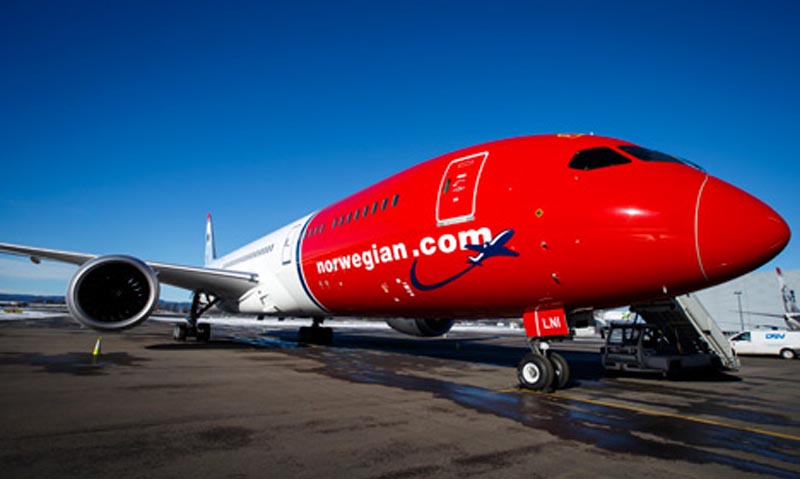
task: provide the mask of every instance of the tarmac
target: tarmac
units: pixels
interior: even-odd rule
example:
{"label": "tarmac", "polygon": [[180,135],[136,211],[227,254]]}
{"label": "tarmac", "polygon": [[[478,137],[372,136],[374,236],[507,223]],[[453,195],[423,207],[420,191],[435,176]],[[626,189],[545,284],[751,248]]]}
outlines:
{"label": "tarmac", "polygon": [[599,340],[589,339],[553,344],[571,364],[573,382],[552,395],[518,390],[515,366],[527,349],[522,335],[499,330],[459,328],[442,339],[418,339],[374,327],[337,327],[333,346],[310,346],[296,342],[296,322],[243,327],[215,325],[210,344],[173,342],[169,323],[152,321],[124,333],[102,335],[100,356],[91,355],[99,333],[84,329],[65,316],[0,322],[0,469],[4,478],[41,477],[119,478],[144,477],[205,478],[283,477],[412,478],[420,477],[633,478],[695,478],[800,477],[800,360],[744,356],[740,372],[670,381],[653,376],[607,376],[599,365]]}

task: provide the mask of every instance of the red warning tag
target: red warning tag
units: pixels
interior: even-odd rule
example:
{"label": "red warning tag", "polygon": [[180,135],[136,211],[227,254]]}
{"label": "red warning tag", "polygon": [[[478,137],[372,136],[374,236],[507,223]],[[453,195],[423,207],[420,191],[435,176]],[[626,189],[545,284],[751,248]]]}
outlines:
{"label": "red warning tag", "polygon": [[563,309],[554,309],[550,310],[536,310],[523,313],[523,323],[526,331],[526,335],[533,338],[540,337],[565,336],[569,335],[569,330],[566,319],[565,313]]}

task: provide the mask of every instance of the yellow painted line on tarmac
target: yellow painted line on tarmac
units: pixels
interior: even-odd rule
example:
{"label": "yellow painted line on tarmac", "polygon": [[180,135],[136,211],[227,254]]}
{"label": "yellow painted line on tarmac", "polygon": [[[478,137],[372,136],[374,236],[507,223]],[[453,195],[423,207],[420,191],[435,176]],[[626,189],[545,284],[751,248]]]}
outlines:
{"label": "yellow painted line on tarmac", "polygon": [[783,439],[800,442],[800,436],[792,435],[739,425],[708,419],[692,416],[684,415],[640,407],[614,403],[606,401],[586,398],[581,398],[561,393],[549,393],[524,389],[510,388],[506,388],[496,391],[500,393],[517,393],[534,394],[552,398],[579,402],[630,411],[655,416],[671,418],[747,432]]}

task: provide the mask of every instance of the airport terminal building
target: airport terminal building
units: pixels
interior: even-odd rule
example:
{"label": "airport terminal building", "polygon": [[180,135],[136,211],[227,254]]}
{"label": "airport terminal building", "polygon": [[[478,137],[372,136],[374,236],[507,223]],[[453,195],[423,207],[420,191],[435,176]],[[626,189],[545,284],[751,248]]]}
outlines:
{"label": "airport terminal building", "polygon": [[[748,329],[776,327],[783,330],[787,327],[781,316],[784,310],[778,278],[774,270],[753,272],[730,281],[695,293],[709,313],[723,331],[727,333]],[[789,288],[800,292],[800,270],[783,271],[784,279]],[[755,313],[765,313],[771,316]]]}

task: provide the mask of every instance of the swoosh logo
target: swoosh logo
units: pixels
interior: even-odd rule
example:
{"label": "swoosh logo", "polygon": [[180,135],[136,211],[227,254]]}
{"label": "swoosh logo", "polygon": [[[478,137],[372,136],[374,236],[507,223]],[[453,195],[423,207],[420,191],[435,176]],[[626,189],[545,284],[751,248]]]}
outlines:
{"label": "swoosh logo", "polygon": [[460,278],[468,273],[477,266],[481,266],[488,259],[493,257],[502,256],[516,257],[520,254],[511,250],[504,245],[513,237],[514,229],[507,229],[495,236],[492,240],[481,245],[467,245],[467,248],[479,254],[468,257],[469,266],[453,275],[442,280],[431,284],[422,283],[417,276],[417,267],[418,261],[416,258],[412,263],[410,271],[410,283],[417,289],[423,291],[431,291],[442,287]]}
{"label": "swoosh logo", "polygon": [[424,284],[420,282],[416,275],[416,268],[418,260],[415,259],[411,266],[410,275],[410,280],[412,285],[419,290],[426,291],[434,290],[444,286],[466,274],[479,264],[472,264],[460,272],[441,281],[431,284]]}

